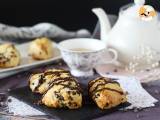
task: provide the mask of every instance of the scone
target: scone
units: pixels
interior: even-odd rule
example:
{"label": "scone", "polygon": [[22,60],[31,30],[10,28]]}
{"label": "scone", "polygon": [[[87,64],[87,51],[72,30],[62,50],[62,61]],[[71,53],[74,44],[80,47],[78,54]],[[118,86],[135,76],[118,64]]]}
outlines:
{"label": "scone", "polygon": [[47,70],[43,73],[39,73],[35,74],[30,77],[29,82],[30,89],[34,92],[38,93],[43,94],[43,96],[41,102],[43,104],[49,107],[58,108],[66,107],[67,108],[72,109],[76,109],[81,107],[82,105],[82,95],[80,87],[77,81],[74,77],[71,76],[70,72],[62,69],[50,69],[48,70]]}
{"label": "scone", "polygon": [[48,59],[52,57],[53,57],[53,46],[51,41],[47,38],[43,37],[44,38],[39,38],[31,42],[29,46],[29,54],[33,59],[38,60],[43,60]]}
{"label": "scone", "polygon": [[40,73],[32,75],[29,80],[29,85],[33,93],[34,92],[42,94],[46,92],[51,84],[52,84],[52,82],[57,80],[58,79],[69,77],[72,75],[69,73],[70,72],[62,69],[48,69],[50,70],[46,70],[44,73]]}
{"label": "scone", "polygon": [[71,75],[68,71],[60,69],[51,69],[44,72],[44,82],[38,87],[37,91],[41,94],[42,94],[48,90],[48,88],[53,82],[58,80],[62,78],[70,77]]}
{"label": "scone", "polygon": [[65,107],[63,108],[75,109],[80,108],[82,105],[82,95],[81,90],[78,83],[77,82],[74,78],[70,77],[66,78],[57,79],[54,83],[53,81],[52,87],[51,85],[49,89],[43,96],[42,99],[42,104],[43,104],[49,107],[56,108],[61,108]]}
{"label": "scone", "polygon": [[13,44],[7,43],[5,44],[1,44],[0,47],[0,68],[6,68],[18,66],[20,63],[20,54],[18,50],[17,50]]}
{"label": "scone", "polygon": [[92,100],[96,103],[99,108],[104,109],[109,109],[113,107],[115,107],[122,103],[125,103],[127,100],[126,95],[123,91],[118,82],[112,80],[108,78],[101,77],[99,78],[98,78],[89,82],[88,86],[89,88],[89,94]]}
{"label": "scone", "polygon": [[44,73],[39,73],[31,75],[31,77],[29,79],[29,86],[32,91],[33,92],[38,93],[37,89],[38,89],[40,85],[44,82]]}

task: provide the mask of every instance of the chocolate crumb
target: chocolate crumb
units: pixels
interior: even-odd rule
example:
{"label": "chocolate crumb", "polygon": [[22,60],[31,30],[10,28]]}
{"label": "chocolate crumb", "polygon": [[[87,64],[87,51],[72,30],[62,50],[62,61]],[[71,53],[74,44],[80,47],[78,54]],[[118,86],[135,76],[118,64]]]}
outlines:
{"label": "chocolate crumb", "polygon": [[12,102],[12,99],[8,99],[8,102]]}
{"label": "chocolate crumb", "polygon": [[129,93],[127,91],[123,94],[128,95],[129,95]]}
{"label": "chocolate crumb", "polygon": [[118,72],[118,70],[116,69],[113,70],[114,72]]}

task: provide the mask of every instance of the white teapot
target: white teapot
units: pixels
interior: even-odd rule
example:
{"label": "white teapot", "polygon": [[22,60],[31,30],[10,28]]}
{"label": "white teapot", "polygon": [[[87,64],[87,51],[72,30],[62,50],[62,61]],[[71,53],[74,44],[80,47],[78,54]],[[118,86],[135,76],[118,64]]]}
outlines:
{"label": "white teapot", "polygon": [[[127,64],[132,60],[134,56],[136,56],[141,53],[141,46],[148,46],[153,49],[157,52],[160,52],[160,27],[158,19],[158,15],[156,15],[150,20],[143,20],[139,15],[139,9],[144,5],[145,1],[143,0],[134,0],[134,5],[124,10],[123,10],[119,13],[119,17],[115,25],[114,25],[112,29],[107,16],[103,9],[99,8],[95,8],[92,10],[97,16],[99,18],[101,30],[101,40],[103,40],[107,46],[111,47],[117,50],[119,55],[119,56],[118,60],[123,63]],[[154,57],[160,60],[160,57],[155,56],[151,56]],[[144,65],[144,61],[140,61],[143,63]]]}

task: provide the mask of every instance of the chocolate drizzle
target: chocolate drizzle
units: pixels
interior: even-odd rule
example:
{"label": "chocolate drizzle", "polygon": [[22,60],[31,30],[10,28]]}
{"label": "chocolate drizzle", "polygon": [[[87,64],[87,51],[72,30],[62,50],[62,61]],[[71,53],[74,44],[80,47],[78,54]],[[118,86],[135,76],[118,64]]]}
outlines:
{"label": "chocolate drizzle", "polygon": [[[57,79],[61,79],[60,76],[62,73],[66,73],[71,74],[67,72],[69,71],[62,70],[62,71],[46,71],[45,73],[41,75],[37,86],[36,85],[35,91],[38,91],[38,88],[45,82],[46,82],[45,76],[50,75],[54,76],[52,77],[57,76],[58,78]],[[49,83],[49,85],[53,83],[52,82],[56,80],[56,79],[51,79],[51,83]],[[57,70],[61,70],[62,69],[59,69]]]}
{"label": "chocolate drizzle", "polygon": [[91,97],[92,97],[98,92],[100,92],[104,90],[108,90],[114,92],[116,92],[122,95],[125,94],[121,91],[115,90],[116,89],[107,88],[103,88],[98,90],[97,90],[91,93]]}
{"label": "chocolate drizzle", "polygon": [[[91,81],[90,80],[88,87],[89,85],[89,94],[91,97],[92,99],[93,95],[94,97],[96,93],[99,92],[103,91],[104,90],[108,90],[114,92],[116,92],[122,95],[124,94],[123,91],[121,91],[114,89],[106,87],[105,86],[107,84],[111,83],[112,84],[116,84],[120,86],[121,85],[117,82],[110,79],[109,80],[105,79],[107,78],[101,77],[95,80]],[[99,83],[95,86],[92,91],[90,91],[91,87],[93,87],[94,84],[97,83],[97,82]],[[105,87],[100,89],[99,88],[98,90],[99,86],[103,86]]]}
{"label": "chocolate drizzle", "polygon": [[63,73],[66,73],[71,74],[67,71],[63,70],[59,71],[47,71],[43,74],[46,75],[50,75],[59,76]]}
{"label": "chocolate drizzle", "polygon": [[[60,85],[64,87],[60,89],[59,92],[63,89],[65,88],[69,88],[71,90],[77,90],[75,91],[79,94],[81,94],[81,87],[80,89],[79,85],[76,80],[72,77],[68,77],[64,78],[58,78],[53,81],[51,85],[50,83],[50,87],[49,85],[48,89],[44,94],[41,99],[43,99],[46,93],[53,87],[57,85]],[[75,82],[76,86],[75,84],[75,87],[72,87],[72,86],[68,84],[64,84],[62,83],[66,81],[70,81],[68,82],[72,81],[70,82]],[[58,81],[60,82],[57,82]]]}
{"label": "chocolate drizzle", "polygon": [[73,77],[69,76],[67,77],[62,78],[60,77],[55,79],[49,84],[53,85],[52,84],[57,82],[58,83],[64,82],[67,81],[73,81],[77,84],[75,85],[78,85],[78,83]]}
{"label": "chocolate drizzle", "polygon": [[42,73],[39,78],[39,80],[38,84],[35,88],[35,91],[39,90],[38,89],[44,81],[44,75]]}
{"label": "chocolate drizzle", "polygon": [[[51,70],[49,70],[45,72],[40,76],[38,85],[36,86],[35,91],[38,92],[38,88],[44,83],[47,82],[48,86],[48,87],[44,93],[41,99],[42,102],[42,100],[47,93],[47,91],[48,93],[50,89],[56,86],[60,85],[63,86],[59,89],[58,90],[59,95],[55,94],[58,96],[62,96],[60,94],[61,90],[65,90],[63,89],[67,88],[71,91],[69,92],[65,91],[69,94],[71,93],[73,94],[77,94],[81,95],[82,91],[76,79],[70,75],[72,74],[69,73],[69,71],[58,69],[53,69],[53,72],[51,68]],[[52,76],[47,79],[46,76],[48,76],[50,75]],[[57,98],[61,98],[63,97],[59,97]],[[62,75],[65,74],[64,76]],[[45,81],[48,80],[50,81]]]}
{"label": "chocolate drizzle", "polygon": [[[75,86],[76,90],[81,91],[81,90],[78,83],[77,82],[74,78],[70,77],[65,77],[67,78],[58,78],[53,81],[52,80],[52,84],[51,82],[47,90],[44,94],[46,94],[48,90],[55,86],[56,85],[61,85],[65,86],[65,89],[67,87],[73,89],[71,88],[74,88],[69,85],[62,84],[64,83],[62,82],[68,81],[75,82],[76,85]],[[58,81],[59,81],[59,82],[58,83]]]}
{"label": "chocolate drizzle", "polygon": [[144,13],[142,13],[141,16],[143,16],[147,17],[148,15]]}
{"label": "chocolate drizzle", "polygon": [[93,87],[93,83],[94,84],[100,80],[103,80],[107,85],[107,83],[111,83],[120,85],[118,82],[113,80],[114,79],[109,78],[108,81],[105,77],[101,77],[95,80],[93,80],[88,83],[88,85],[89,89],[92,85]]}
{"label": "chocolate drizzle", "polygon": [[5,56],[3,53],[0,53],[0,64],[5,64],[5,63],[10,61],[10,59],[6,57]]}
{"label": "chocolate drizzle", "polygon": [[105,88],[105,85],[110,83],[115,84],[117,84],[111,81],[105,81],[105,83],[98,84],[91,92],[92,93],[94,93],[99,87],[100,86],[104,86]]}
{"label": "chocolate drizzle", "polygon": [[[11,61],[11,58],[13,58],[13,57],[17,57],[16,53],[14,51],[9,51],[8,49],[10,48],[15,49],[15,48],[13,44],[9,44],[8,47],[5,50],[5,51],[0,53],[0,66],[2,64],[2,65],[6,64],[6,63]],[[8,52],[9,54],[7,54]],[[8,55],[6,56],[6,54]],[[9,52],[10,52],[10,53]]]}

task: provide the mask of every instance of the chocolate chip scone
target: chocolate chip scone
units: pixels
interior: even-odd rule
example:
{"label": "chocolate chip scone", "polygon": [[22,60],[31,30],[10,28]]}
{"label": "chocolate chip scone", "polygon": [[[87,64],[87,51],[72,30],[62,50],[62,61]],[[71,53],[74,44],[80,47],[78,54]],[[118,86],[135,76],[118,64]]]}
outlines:
{"label": "chocolate chip scone", "polygon": [[20,53],[19,52],[13,44],[5,43],[7,44],[1,44],[0,47],[0,68],[6,68],[18,66],[20,63]]}
{"label": "chocolate chip scone", "polygon": [[38,60],[45,60],[50,58],[53,57],[53,50],[54,52],[52,41],[45,37],[41,37],[43,38],[38,38],[30,43],[29,48],[29,54],[33,59]]}
{"label": "chocolate chip scone", "polygon": [[71,109],[76,109],[81,107],[82,105],[82,95],[81,90],[78,83],[77,82],[73,77],[67,77],[69,78],[64,78],[58,79],[55,81],[53,83],[50,87],[48,91],[43,95],[42,99],[42,103],[47,106],[50,107],[56,108],[60,108],[65,107]]}
{"label": "chocolate chip scone", "polygon": [[52,84],[52,82],[57,80],[58,79],[69,77],[72,75],[69,73],[70,72],[62,69],[48,69],[50,70],[46,70],[44,73],[40,73],[32,75],[29,80],[29,85],[33,93],[34,92],[42,94],[46,92],[51,84]]}
{"label": "chocolate chip scone", "polygon": [[101,78],[98,78],[89,82],[88,86],[89,88],[89,94],[92,100],[96,103],[99,108],[104,109],[110,109],[110,108],[118,106],[119,104],[127,102],[126,94],[125,94],[120,86],[120,84],[118,82],[114,81],[109,78],[99,77]]}

